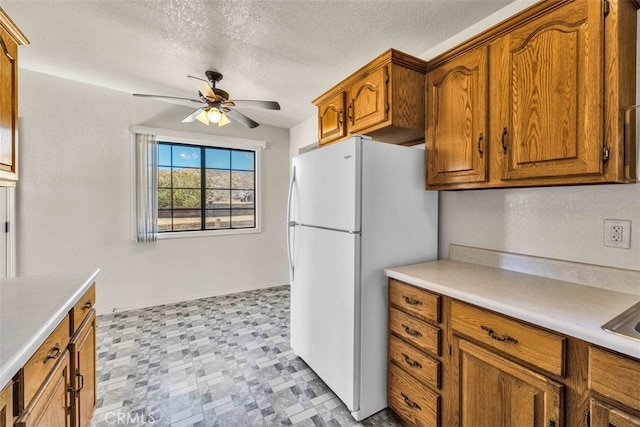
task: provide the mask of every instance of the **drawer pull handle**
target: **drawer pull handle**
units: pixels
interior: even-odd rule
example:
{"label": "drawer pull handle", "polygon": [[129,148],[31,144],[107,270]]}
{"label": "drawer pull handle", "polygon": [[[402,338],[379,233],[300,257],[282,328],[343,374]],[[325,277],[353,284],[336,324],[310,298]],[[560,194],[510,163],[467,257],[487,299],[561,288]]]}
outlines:
{"label": "drawer pull handle", "polygon": [[407,304],[412,305],[422,305],[422,301],[414,299],[404,295],[402,295],[402,297]]}
{"label": "drawer pull handle", "polygon": [[47,355],[44,360],[44,363],[51,359],[56,359],[60,356],[61,352],[60,346],[57,342],[52,349],[54,351],[53,352]]}
{"label": "drawer pull handle", "polygon": [[84,310],[91,309],[93,305],[92,301],[90,299],[82,306],[82,310]]}
{"label": "drawer pull handle", "polygon": [[422,369],[422,365],[418,362],[414,360],[411,359],[407,354],[403,353],[401,353],[404,358],[405,363],[411,367],[416,367],[420,369]]}
{"label": "drawer pull handle", "polygon": [[487,332],[488,336],[489,336],[493,339],[498,341],[507,342],[518,343],[518,340],[514,338],[507,335],[499,336],[495,334],[494,330],[488,327],[481,325],[481,329]]}
{"label": "drawer pull handle", "polygon": [[413,329],[406,325],[402,324],[402,326],[407,334],[414,337],[421,337],[422,335],[423,334],[418,331]]}
{"label": "drawer pull handle", "polygon": [[408,396],[401,392],[401,396],[402,396],[404,400],[406,405],[411,408],[416,409],[421,411],[421,407],[416,403],[411,400]]}

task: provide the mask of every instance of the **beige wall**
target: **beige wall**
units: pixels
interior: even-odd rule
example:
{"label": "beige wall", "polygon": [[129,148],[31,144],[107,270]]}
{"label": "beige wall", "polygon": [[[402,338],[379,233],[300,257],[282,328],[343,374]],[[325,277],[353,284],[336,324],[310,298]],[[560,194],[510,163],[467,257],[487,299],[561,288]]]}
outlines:
{"label": "beige wall", "polygon": [[[128,94],[29,71],[20,70],[20,179],[17,191],[18,275],[102,270],[98,280],[98,309],[102,312],[123,308],[144,306],[273,285],[288,283],[284,230],[289,158],[288,130],[264,125],[252,130],[230,125],[221,129],[207,128],[199,123],[183,124],[179,122],[192,110],[158,101],[136,98]],[[203,133],[207,132],[267,141],[267,149],[262,151],[262,233],[242,235],[163,240],[153,244],[137,244],[131,241],[131,147],[129,126],[137,124]]]}

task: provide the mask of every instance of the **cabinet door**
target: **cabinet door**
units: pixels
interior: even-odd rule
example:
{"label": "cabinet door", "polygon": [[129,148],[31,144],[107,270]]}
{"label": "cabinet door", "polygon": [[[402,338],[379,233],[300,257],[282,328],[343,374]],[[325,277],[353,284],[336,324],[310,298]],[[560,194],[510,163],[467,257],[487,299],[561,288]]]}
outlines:
{"label": "cabinet door", "polygon": [[603,173],[603,66],[604,26],[601,0],[577,0],[529,23],[505,36],[501,67],[503,71],[498,88],[503,97],[501,104],[502,125],[492,129],[492,136],[499,137],[504,154],[502,178],[507,180],[597,174]]}
{"label": "cabinet door", "polygon": [[13,425],[13,383],[9,382],[5,389],[0,392],[0,427],[9,427]]}
{"label": "cabinet door", "polygon": [[454,338],[454,344],[457,348],[460,380],[460,415],[461,426],[525,427],[530,426],[544,427],[561,425],[563,419],[562,408],[562,385],[524,367],[508,360],[492,352],[462,339]]}
{"label": "cabinet door", "polygon": [[16,152],[15,148],[17,124],[17,104],[18,100],[17,95],[17,75],[18,71],[17,58],[17,45],[13,39],[0,26],[0,180],[16,181]]}
{"label": "cabinet door", "polygon": [[76,399],[75,410],[73,413],[73,425],[81,427],[89,426],[96,406],[96,380],[95,376],[96,368],[96,317],[95,310],[92,309],[71,341],[69,347],[71,355],[71,363],[72,369],[71,376],[75,391]]}
{"label": "cabinet door", "polygon": [[348,90],[348,105],[349,133],[353,134],[381,123],[387,121],[388,115],[388,93],[387,86],[389,75],[387,66],[383,66],[352,85]]}
{"label": "cabinet door", "polygon": [[620,409],[615,408],[597,400],[591,398],[590,407],[590,427],[640,427],[640,419]]}
{"label": "cabinet door", "polygon": [[40,388],[20,416],[16,422],[16,427],[70,427],[70,409],[72,402],[70,387],[70,378],[69,353],[66,349],[59,357],[55,366]]}
{"label": "cabinet door", "polygon": [[427,185],[479,182],[485,182],[487,177],[488,143],[487,123],[488,111],[488,77],[487,46],[474,50],[429,72],[427,76],[427,129],[426,133]]}
{"label": "cabinet door", "polygon": [[344,102],[345,96],[344,92],[342,92],[318,106],[319,145],[323,145],[340,139],[346,136],[346,127],[344,121]]}

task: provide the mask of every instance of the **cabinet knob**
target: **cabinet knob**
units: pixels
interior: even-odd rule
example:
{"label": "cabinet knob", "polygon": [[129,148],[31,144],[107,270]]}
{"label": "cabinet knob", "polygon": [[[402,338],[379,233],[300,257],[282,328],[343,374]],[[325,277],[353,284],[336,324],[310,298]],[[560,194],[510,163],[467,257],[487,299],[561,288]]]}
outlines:
{"label": "cabinet knob", "polygon": [[477,147],[479,153],[479,157],[482,158],[483,158],[482,142],[483,142],[483,133],[480,133],[478,140]]}
{"label": "cabinet knob", "polygon": [[501,142],[502,148],[504,153],[506,153],[508,149],[506,137],[507,137],[508,132],[506,127],[504,127],[502,133],[501,138]]}
{"label": "cabinet knob", "polygon": [[421,411],[421,407],[416,403],[411,400],[408,396],[401,392],[401,396],[402,396],[407,406],[413,409],[416,409]]}
{"label": "cabinet knob", "polygon": [[57,342],[53,347],[51,353],[46,356],[43,363],[45,363],[49,360],[52,359],[56,359],[60,356],[61,352],[61,350],[60,346]]}
{"label": "cabinet knob", "polygon": [[488,336],[497,341],[510,342],[517,344],[518,340],[514,338],[507,335],[499,336],[496,334],[492,328],[481,325],[481,329],[487,332]]}
{"label": "cabinet knob", "polygon": [[92,301],[90,299],[82,306],[82,310],[84,310],[91,309],[93,305]]}
{"label": "cabinet knob", "polygon": [[408,297],[410,296],[402,295],[402,297],[407,304],[412,305],[422,305],[422,301],[415,299]]}
{"label": "cabinet knob", "polygon": [[402,324],[402,326],[407,334],[414,337],[421,337],[422,335],[423,334],[418,331],[413,329],[406,325]]}

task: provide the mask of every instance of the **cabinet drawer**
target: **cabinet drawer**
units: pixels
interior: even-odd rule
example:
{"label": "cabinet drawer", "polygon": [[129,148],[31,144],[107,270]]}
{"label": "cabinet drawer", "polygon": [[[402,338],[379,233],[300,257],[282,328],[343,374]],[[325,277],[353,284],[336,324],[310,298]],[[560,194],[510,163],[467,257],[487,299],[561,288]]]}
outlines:
{"label": "cabinet drawer", "polygon": [[86,316],[94,306],[96,301],[95,292],[95,284],[92,284],[91,286],[85,293],[78,301],[74,306],[70,312],[71,331],[70,336],[73,336],[78,329],[82,323]]}
{"label": "cabinet drawer", "polygon": [[589,388],[601,394],[612,398],[632,408],[640,408],[640,361],[616,354],[594,347],[589,347]]}
{"label": "cabinet drawer", "polygon": [[452,326],[454,330],[496,349],[529,363],[554,375],[564,376],[565,368],[565,338],[529,325],[519,321],[507,318],[501,315],[462,303],[453,300],[452,305]]}
{"label": "cabinet drawer", "polygon": [[53,368],[57,360],[66,349],[69,343],[69,316],[66,316],[64,319],[56,328],[23,367],[24,391],[24,402],[27,406],[42,383]]}
{"label": "cabinet drawer", "polygon": [[394,412],[406,420],[412,425],[421,426],[438,426],[439,422],[439,414],[440,396],[427,389],[419,382],[414,379],[401,369],[393,364],[389,364],[388,377],[388,405]]}
{"label": "cabinet drawer", "polygon": [[396,363],[414,378],[436,390],[440,389],[440,362],[429,357],[412,346],[393,336],[389,337],[389,358]]}
{"label": "cabinet drawer", "polygon": [[391,305],[423,320],[432,321],[437,323],[440,322],[440,296],[404,283],[398,281],[390,278],[389,283],[389,301]]}
{"label": "cabinet drawer", "polygon": [[398,310],[391,308],[389,311],[389,326],[390,332],[409,342],[425,351],[440,355],[439,348],[439,341],[440,329],[410,316]]}

